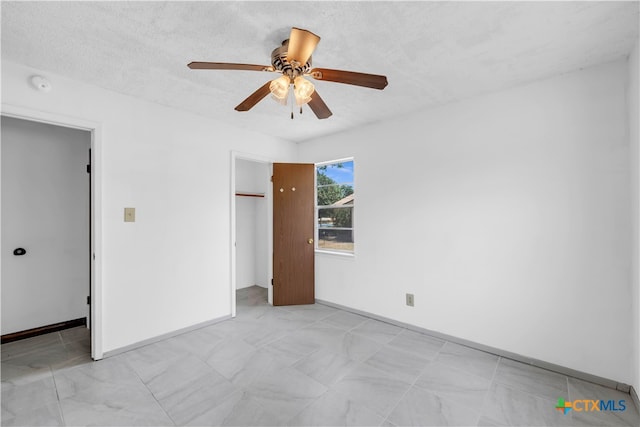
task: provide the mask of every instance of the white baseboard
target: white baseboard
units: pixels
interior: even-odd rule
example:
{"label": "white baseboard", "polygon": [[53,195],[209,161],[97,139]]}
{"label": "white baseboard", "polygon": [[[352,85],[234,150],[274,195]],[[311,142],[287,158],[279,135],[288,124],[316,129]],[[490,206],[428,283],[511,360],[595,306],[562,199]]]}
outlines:
{"label": "white baseboard", "polygon": [[[632,387],[626,384],[580,371],[525,356],[452,336],[413,325],[401,322],[371,313],[330,302],[316,299],[317,303],[336,308],[381,321],[410,330],[475,349],[506,358],[562,374],[617,390],[628,393],[633,389],[632,398],[635,391]],[[639,409],[637,393],[634,400]]]}
{"label": "white baseboard", "polygon": [[231,319],[231,315],[221,317],[200,323],[164,334],[141,341],[119,348],[105,352],[104,351],[103,358],[111,357],[120,354],[151,344],[189,332],[209,326],[226,320]]}

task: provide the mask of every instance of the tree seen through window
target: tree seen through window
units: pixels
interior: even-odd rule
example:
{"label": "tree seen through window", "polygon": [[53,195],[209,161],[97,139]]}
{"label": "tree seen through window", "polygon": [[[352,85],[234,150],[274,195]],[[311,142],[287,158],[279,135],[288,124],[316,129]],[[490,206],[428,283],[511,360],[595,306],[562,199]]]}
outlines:
{"label": "tree seen through window", "polygon": [[318,248],[322,249],[352,252],[354,248],[353,227],[353,213],[355,197],[353,179],[354,160],[349,160],[319,165],[316,167],[317,177],[317,208]]}

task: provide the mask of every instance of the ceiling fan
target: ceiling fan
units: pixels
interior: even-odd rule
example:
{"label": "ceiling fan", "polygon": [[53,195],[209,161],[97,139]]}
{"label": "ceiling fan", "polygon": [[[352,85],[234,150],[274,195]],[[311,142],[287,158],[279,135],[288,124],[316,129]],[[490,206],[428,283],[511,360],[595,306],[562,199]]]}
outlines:
{"label": "ceiling fan", "polygon": [[[311,56],[321,38],[310,31],[293,27],[288,40],[283,41],[281,46],[273,50],[271,57],[271,66],[230,63],[204,62],[192,62],[187,65],[190,69],[231,70],[241,70],[275,72],[281,73],[281,76],[266,83],[234,108],[238,111],[248,111],[269,94],[280,104],[286,105],[288,97],[295,98],[295,102],[302,114],[302,105],[307,104],[319,119],[324,119],[330,117],[332,113],[317,92],[313,84],[303,77],[309,76],[316,80],[330,81],[382,90],[388,85],[386,76],[322,68],[311,68]],[[289,88],[293,85],[292,94]],[[293,110],[290,117],[293,119]]]}

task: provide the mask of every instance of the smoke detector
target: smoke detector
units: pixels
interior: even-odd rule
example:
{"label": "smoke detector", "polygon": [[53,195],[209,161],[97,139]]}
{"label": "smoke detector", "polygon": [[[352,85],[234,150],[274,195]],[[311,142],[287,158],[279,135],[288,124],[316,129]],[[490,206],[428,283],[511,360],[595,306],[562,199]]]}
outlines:
{"label": "smoke detector", "polygon": [[30,82],[33,87],[37,90],[43,92],[47,92],[51,91],[52,87],[50,82],[45,78],[41,76],[37,75],[35,75],[30,78]]}

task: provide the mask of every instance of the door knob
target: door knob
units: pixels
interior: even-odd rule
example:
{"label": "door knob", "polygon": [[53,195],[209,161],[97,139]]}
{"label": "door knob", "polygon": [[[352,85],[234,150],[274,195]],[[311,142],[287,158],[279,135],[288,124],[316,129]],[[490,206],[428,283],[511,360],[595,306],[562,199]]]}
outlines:
{"label": "door knob", "polygon": [[311,238],[309,238],[307,242],[309,243],[307,244],[313,244],[314,240]]}

